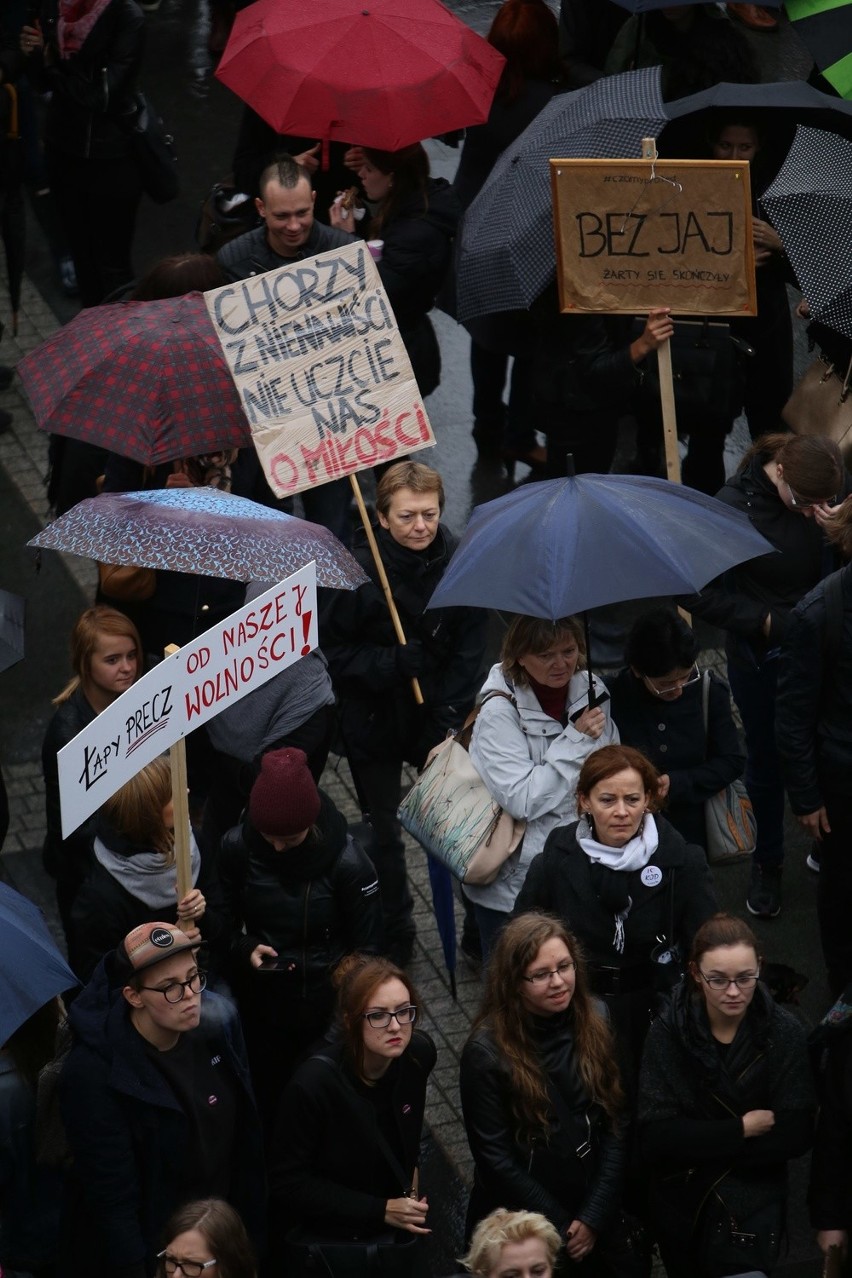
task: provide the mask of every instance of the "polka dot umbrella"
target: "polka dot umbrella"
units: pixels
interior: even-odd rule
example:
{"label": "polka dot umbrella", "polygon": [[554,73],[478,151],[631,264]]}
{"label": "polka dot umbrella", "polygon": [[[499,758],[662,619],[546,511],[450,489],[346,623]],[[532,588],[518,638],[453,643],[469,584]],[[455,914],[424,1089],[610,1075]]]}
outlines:
{"label": "polka dot umbrella", "polygon": [[822,130],[799,126],[792,146],[780,171],[760,200],[768,217],[779,233],[804,295],[810,304],[812,317],[838,332],[852,339],[852,255],[848,252],[852,238],[852,141]]}

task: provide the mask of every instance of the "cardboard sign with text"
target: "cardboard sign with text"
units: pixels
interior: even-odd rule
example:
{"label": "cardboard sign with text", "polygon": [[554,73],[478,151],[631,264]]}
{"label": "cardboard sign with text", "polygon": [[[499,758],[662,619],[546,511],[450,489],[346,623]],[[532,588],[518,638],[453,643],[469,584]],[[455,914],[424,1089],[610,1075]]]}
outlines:
{"label": "cardboard sign with text", "polygon": [[396,321],[373,259],[362,241],[205,293],[208,310],[236,384],[268,482],[278,497],[293,494],[433,445],[435,441]]}
{"label": "cardboard sign with text", "polygon": [[71,833],[144,766],[178,740],[285,669],[317,646],[316,570],[313,561],[158,664],[58,752],[58,762],[63,839]]}
{"label": "cardboard sign with text", "polygon": [[650,160],[552,160],[551,171],[561,310],[568,311],[642,314],[655,307],[669,306],[675,314],[722,315],[753,315],[757,314],[750,186],[748,164],[734,161],[654,161],[653,172]]}

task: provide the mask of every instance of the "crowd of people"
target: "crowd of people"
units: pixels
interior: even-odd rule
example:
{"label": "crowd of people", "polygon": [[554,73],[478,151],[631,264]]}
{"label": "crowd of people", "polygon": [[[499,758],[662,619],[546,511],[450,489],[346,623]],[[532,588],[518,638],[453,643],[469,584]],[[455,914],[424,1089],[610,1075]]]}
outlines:
{"label": "crowd of people", "polygon": [[[790,1162],[813,1150],[808,1203],[817,1249],[849,1265],[852,1206],[852,955],[846,788],[852,756],[852,506],[844,456],[831,440],[787,432],[780,414],[792,388],[791,272],[781,239],[754,205],[759,316],[730,326],[751,355],[731,364],[690,429],[683,479],[744,514],[773,547],[677,603],[725,633],[728,681],[700,667],[698,637],[674,604],[646,607],[629,628],[620,670],[594,675],[580,619],[511,615],[494,653],[493,618],[477,607],[428,608],[456,547],[439,472],[409,457],[378,468],[370,528],[353,528],[349,484],[331,481],[301,497],[303,513],[347,544],[368,579],[356,590],[319,591],[319,647],[189,736],[189,889],[178,887],[172,771],[164,757],[146,764],[78,828],[62,833],[58,754],[176,643],[184,643],[262,592],[268,584],[99,564],[98,595],[72,628],[69,681],[56,697],[42,752],[47,832],[43,852],[77,985],[42,1005],[0,1045],[0,1265],[6,1278],[280,1278],[428,1278],[436,1213],[423,1148],[429,1076],[450,1067],[421,1026],[424,1007],[410,973],[418,934],[399,810],[406,768],[421,770],[478,705],[468,755],[492,799],[524,832],[491,881],[457,888],[464,952],[482,970],[481,1002],[457,1069],[464,1128],[474,1165],[460,1265],[480,1278],[649,1276],[656,1246],[670,1278],[770,1274],[783,1261]],[[43,173],[81,304],[163,299],[248,278],[366,238],[424,399],[441,383],[441,353],[429,311],[454,308],[453,250],[463,218],[501,154],[557,94],[628,67],[662,64],[668,97],[759,74],[740,26],[769,31],[774,20],[760,5],[665,5],[639,20],[604,0],[504,0],[487,37],[507,60],[488,120],[468,130],[454,183],[433,177],[422,143],[394,152],[336,143],[322,164],[317,139],[282,137],[245,107],[234,162],[234,217],[209,252],[178,253],[136,281],[131,246],[143,188],[131,137],[144,75],[145,15],[134,0],[51,0],[8,8],[0,20],[0,78],[41,99]],[[474,439],[480,462],[540,478],[611,469],[624,416],[635,418],[635,471],[658,471],[660,427],[646,376],[675,325],[667,306],[638,323],[560,312],[551,288],[531,308],[469,322]],[[786,800],[812,842],[808,863],[818,872],[818,925],[834,1007],[813,1033],[769,989],[761,943],[745,919],[768,923],[781,913]],[[59,512],[100,491],[212,486],[278,507],[252,448],[196,453],[153,468],[70,440],[53,440],[50,498]],[[706,804],[742,777],[758,829],[742,917],[721,911],[708,855]],[[712,117],[692,154],[751,161],[758,196],[770,179],[777,143],[765,121],[738,110]],[[322,787],[328,754],[346,757],[363,820],[354,826]],[[743,410],[754,442],[726,479],[724,441]],[[211,1],[217,42],[242,4]]]}

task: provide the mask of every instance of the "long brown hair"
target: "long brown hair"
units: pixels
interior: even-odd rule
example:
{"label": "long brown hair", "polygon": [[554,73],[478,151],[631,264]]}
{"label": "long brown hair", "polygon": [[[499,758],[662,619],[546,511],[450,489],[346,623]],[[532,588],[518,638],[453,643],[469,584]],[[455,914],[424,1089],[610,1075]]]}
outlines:
{"label": "long brown hair", "polygon": [[344,1041],[345,1052],[360,1079],[364,1080],[364,1027],[363,1014],[370,1007],[371,997],[376,989],[389,980],[396,979],[404,985],[408,993],[409,1002],[419,1007],[416,992],[408,976],[387,958],[356,954],[345,956],[335,970],[333,980],[338,995],[337,1010],[339,1027]]}
{"label": "long brown hair", "polygon": [[625,1098],[614,1066],[615,1048],[611,1030],[590,993],[584,956],[579,942],[555,916],[535,911],[512,918],[502,931],[489,960],[482,1006],[473,1027],[473,1033],[482,1026],[490,1032],[501,1055],[509,1065],[511,1078],[511,1102],[519,1137],[526,1138],[549,1131],[551,1115],[545,1076],[534,1043],[529,1016],[521,998],[521,980],[544,944],[554,939],[563,941],[576,965],[574,992],[570,1004],[580,1077],[591,1100],[599,1103],[613,1124],[619,1120]]}
{"label": "long brown hair", "polygon": [[369,163],[383,174],[392,178],[392,188],[379,204],[375,215],[370,224],[369,232],[370,238],[380,238],[384,227],[415,194],[422,198],[422,213],[427,212],[430,169],[428,156],[421,143],[415,143],[397,151],[389,151],[363,147],[364,154]]}
{"label": "long brown hair", "polygon": [[96,605],[85,610],[77,620],[72,631],[70,645],[71,664],[75,675],[53,701],[53,705],[59,705],[68,700],[75,691],[88,680],[91,668],[91,661],[97,647],[98,640],[102,635],[128,638],[135,644],[137,659],[137,678],[143,673],[143,654],[141,640],[136,626],[125,614],[114,608],[104,605]]}
{"label": "long brown hair", "polygon": [[794,489],[796,494],[808,501],[819,501],[843,491],[844,467],[839,447],[833,440],[819,436],[800,436],[790,433],[768,433],[758,438],[742,458],[739,467],[741,472],[754,460],[772,461],[783,466],[785,480]]}

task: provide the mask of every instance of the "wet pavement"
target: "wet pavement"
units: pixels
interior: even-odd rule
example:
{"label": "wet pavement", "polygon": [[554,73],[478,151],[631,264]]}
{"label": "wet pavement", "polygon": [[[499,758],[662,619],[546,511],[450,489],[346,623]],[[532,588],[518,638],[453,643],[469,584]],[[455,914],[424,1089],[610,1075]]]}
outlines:
{"label": "wet pavement", "polygon": [[[51,887],[41,870],[39,856],[44,826],[39,750],[54,696],[67,679],[67,638],[74,618],[93,596],[94,571],[86,561],[47,554],[36,576],[33,553],[21,548],[47,518],[43,479],[46,468],[46,439],[36,429],[17,383],[0,395],[0,406],[13,411],[13,430],[0,439],[0,584],[27,598],[27,661],[0,676],[3,766],[12,803],[12,826],[0,859],[0,874],[40,902],[56,924]],[[165,207],[144,203],[137,239],[137,270],[164,254],[191,248],[200,203],[212,183],[228,174],[240,108],[229,92],[210,78],[206,0],[164,0],[159,10],[147,16],[149,40],[145,88],[177,135],[182,177],[181,198]],[[478,1004],[478,975],[460,958],[457,1002],[452,1000],[431,912],[424,854],[409,842],[409,867],[417,903],[418,945],[413,971],[426,1011],[425,1024],[439,1046],[438,1064],[430,1083],[428,1105],[429,1138],[423,1180],[432,1205],[432,1274],[452,1273],[458,1255],[471,1162],[460,1119],[457,1083],[459,1054]],[[420,454],[443,473],[448,492],[447,523],[461,531],[472,506],[507,489],[503,470],[478,466],[471,436],[471,393],[465,333],[444,315],[435,316],[444,363],[443,383],[427,403],[438,442],[434,452]],[[767,958],[788,961],[812,978],[801,1000],[804,1019],[813,1024],[827,1005],[814,917],[815,877],[805,869],[806,842],[790,820],[784,908],[779,920],[755,926]],[[19,335],[4,338],[0,359],[11,364],[76,312],[76,304],[60,293],[45,240],[35,225],[31,232]],[[793,1278],[820,1272],[802,1207],[806,1167],[795,1168],[790,1255],[777,1272]],[[779,36],[753,37],[768,78],[802,75],[807,69],[792,34],[786,29]],[[352,822],[359,816],[345,763],[332,762],[323,783]],[[742,913],[747,869],[739,865],[716,874],[717,888],[722,905]],[[485,32],[498,5],[477,0],[449,5],[479,31]],[[434,141],[428,145],[435,173],[451,176],[458,153]],[[717,633],[703,631],[704,661],[723,669]],[[728,462],[733,466],[747,439],[742,425],[733,436]],[[621,462],[630,449],[629,431],[620,450]],[[8,321],[6,302],[0,299],[0,316]]]}

